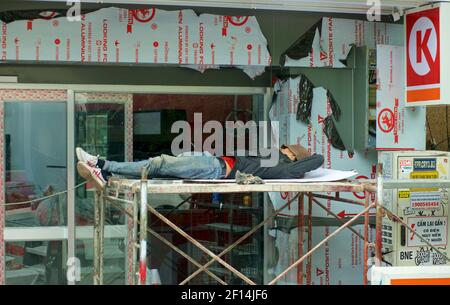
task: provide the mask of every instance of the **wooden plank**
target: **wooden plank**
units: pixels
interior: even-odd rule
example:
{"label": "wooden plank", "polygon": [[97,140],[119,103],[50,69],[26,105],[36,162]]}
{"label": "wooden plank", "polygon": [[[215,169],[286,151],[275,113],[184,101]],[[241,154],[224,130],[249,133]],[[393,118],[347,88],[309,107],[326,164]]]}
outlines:
{"label": "wooden plank", "polygon": [[[153,181],[148,181],[148,193],[158,193],[162,194],[179,193],[215,193],[213,192],[226,193],[257,192],[363,192],[368,185],[367,183],[351,182],[331,182],[309,183],[276,183],[266,182],[265,184],[243,185],[232,183],[183,183],[182,180],[172,180],[172,182],[165,181],[161,183],[156,183]],[[111,179],[108,186],[108,190],[113,192],[131,189],[136,192],[140,191],[140,180],[125,180]]]}

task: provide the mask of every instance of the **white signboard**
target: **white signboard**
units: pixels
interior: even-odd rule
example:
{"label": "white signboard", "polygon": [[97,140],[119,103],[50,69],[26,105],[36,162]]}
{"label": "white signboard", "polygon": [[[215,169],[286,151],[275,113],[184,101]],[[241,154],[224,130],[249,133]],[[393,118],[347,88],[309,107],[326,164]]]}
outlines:
{"label": "white signboard", "polygon": [[[447,244],[447,232],[448,221],[447,217],[440,217],[429,216],[425,217],[409,217],[407,220],[407,224],[430,243],[431,245],[436,246],[441,246],[445,247]],[[427,244],[419,238],[416,234],[412,232],[408,232],[407,237],[407,247],[422,246],[426,246]]]}
{"label": "white signboard", "polygon": [[385,45],[377,45],[377,73],[376,114],[376,146],[377,150],[424,150],[426,137],[426,109],[422,107],[411,108],[405,107],[404,96],[404,47]]}
{"label": "white signboard", "polygon": [[223,16],[207,14],[198,15],[192,10],[167,11],[156,9],[131,10],[116,8],[106,8],[83,15],[80,21],[70,21],[65,17],[51,19],[19,20],[7,24],[3,23],[0,51],[2,61],[35,61],[99,63],[171,64],[191,67],[203,71],[208,68],[217,68],[221,66],[232,66],[242,68],[249,76],[254,77],[264,72],[266,66],[270,65],[271,58],[267,48],[267,42],[255,17],[247,16]]}

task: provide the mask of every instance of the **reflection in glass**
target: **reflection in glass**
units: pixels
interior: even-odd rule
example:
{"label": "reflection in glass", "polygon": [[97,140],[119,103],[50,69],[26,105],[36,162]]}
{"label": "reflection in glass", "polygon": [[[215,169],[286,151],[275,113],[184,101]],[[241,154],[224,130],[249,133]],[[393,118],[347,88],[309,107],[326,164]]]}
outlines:
{"label": "reflection in glass", "polygon": [[[114,161],[125,161],[125,106],[123,102],[90,102],[88,96],[80,93],[76,95],[75,134],[76,139],[75,145],[94,155]],[[95,190],[90,183],[76,190],[76,209],[75,213],[77,229],[77,257],[80,261],[81,271],[81,281],[77,281],[77,284],[93,284],[93,270],[94,254],[92,234],[85,236],[84,231],[88,226],[94,226],[94,198]],[[125,284],[125,259],[124,238],[105,238],[104,259],[104,284]],[[122,226],[125,222],[125,215],[108,205],[105,209],[105,216],[106,226]],[[76,184],[81,183],[85,180],[76,174]]]}
{"label": "reflection in glass", "polygon": [[52,197],[48,199],[25,204],[18,203],[54,194],[65,190],[67,183],[66,179],[67,175],[66,161],[67,157],[66,148],[66,107],[65,103],[39,102],[23,102],[11,103],[7,102],[5,106],[5,141],[6,145],[5,160],[6,170],[5,174],[6,196],[6,202],[10,204],[6,208],[6,227],[39,226],[57,226],[66,224],[66,195]]}
{"label": "reflection in glass", "polygon": [[65,268],[66,258],[64,250],[66,247],[66,242],[58,241],[35,241],[31,242],[10,242],[5,244],[6,251],[5,264],[6,285],[55,285],[66,284],[66,275]]}

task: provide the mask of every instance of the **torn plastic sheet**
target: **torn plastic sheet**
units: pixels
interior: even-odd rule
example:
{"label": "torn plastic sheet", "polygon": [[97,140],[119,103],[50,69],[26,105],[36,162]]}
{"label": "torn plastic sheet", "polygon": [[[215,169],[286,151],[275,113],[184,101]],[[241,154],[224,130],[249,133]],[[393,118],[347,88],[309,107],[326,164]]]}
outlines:
{"label": "torn plastic sheet", "polygon": [[323,129],[332,146],[340,150],[345,150],[345,147],[339,134],[335,126],[332,116],[329,116],[325,118],[323,123],[324,123]]}
{"label": "torn plastic sheet", "polygon": [[207,14],[198,15],[191,9],[168,11],[152,8],[130,10],[121,8],[109,7],[83,14],[80,21],[69,21],[65,14],[65,10],[44,13],[36,11],[10,16],[3,14],[4,20],[15,20],[3,25],[2,61],[30,61],[66,63],[141,64],[186,66],[203,72],[207,69],[230,67],[241,69],[252,78],[262,74],[271,63],[271,57],[267,46],[267,42],[255,16],[227,16]]}
{"label": "torn plastic sheet", "polygon": [[310,119],[311,115],[312,104],[313,98],[313,92],[314,86],[310,80],[305,76],[301,75],[298,89],[299,95],[299,102],[297,108],[297,114],[296,116],[297,120],[301,120],[303,122],[308,123]]}
{"label": "torn plastic sheet", "polygon": [[317,38],[321,39],[320,38],[320,34],[322,25],[322,20],[320,20],[314,25],[304,34],[288,48],[286,52],[281,55],[280,62],[281,66],[285,66],[285,59],[288,58],[296,60],[299,60],[303,58],[308,57],[310,53],[311,47],[317,44]]}
{"label": "torn plastic sheet", "polygon": [[[270,118],[273,122],[279,122],[279,129],[272,129],[272,133],[276,133],[282,141],[290,143],[298,143],[312,152],[322,154],[324,158],[324,168],[344,170],[354,169],[359,173],[355,180],[360,181],[367,179],[374,179],[376,175],[377,152],[373,150],[356,151],[351,155],[332,146],[327,139],[323,129],[323,119],[331,114],[330,100],[327,96],[327,90],[323,88],[314,88],[311,116],[311,122],[308,124],[296,119],[296,114],[289,112],[289,103],[298,100],[297,93],[299,78],[295,78],[279,83],[280,88],[275,102],[270,109]],[[362,284],[363,276],[363,243],[361,239],[349,230],[344,230],[314,252],[312,256],[311,267],[311,285],[335,285],[342,284],[349,285]],[[312,239],[312,246],[316,245],[335,230],[341,224],[313,202],[312,209],[313,222]],[[295,230],[289,231],[294,237],[289,241],[293,245],[287,245],[286,231],[280,233],[282,226],[279,220],[282,216],[296,218],[299,213],[298,200],[293,200],[274,221],[275,225],[280,230],[269,230],[270,242],[279,234],[280,251],[289,251],[286,249],[299,246]],[[342,202],[316,198],[320,203],[336,214],[342,213],[353,214],[361,212],[361,207]],[[269,196],[273,209],[277,210],[283,206],[297,194],[292,192],[269,192]],[[289,261],[286,256],[272,262],[266,266],[271,274],[276,275],[283,271]],[[343,198],[354,200],[364,200],[364,193],[341,192],[339,196]],[[292,278],[288,276],[280,279],[279,284],[297,284],[297,277]],[[306,240],[308,239],[307,224],[305,220],[303,254],[308,251]],[[352,226],[358,233],[363,234],[363,228],[360,224],[362,219]],[[308,215],[308,201],[305,197],[303,215]],[[375,237],[374,229],[369,231],[369,240],[373,241]],[[317,218],[327,218],[327,223],[316,223]],[[303,265],[303,277],[307,271],[307,259]],[[370,194],[371,202],[375,201],[375,194]],[[298,254],[290,258],[299,259]],[[289,273],[296,274],[296,268]],[[306,279],[302,282],[306,285]]]}
{"label": "torn plastic sheet", "polygon": [[341,119],[340,118],[341,113],[341,109],[329,90],[327,90],[327,98],[329,102],[332,112],[333,117],[337,120]]}
{"label": "torn plastic sheet", "polygon": [[[399,24],[386,23],[328,17],[323,17],[320,22],[315,24],[293,45],[285,52],[281,55],[280,62],[283,66],[290,67],[327,67],[342,68],[346,67],[345,61],[353,45],[360,46],[366,46],[370,49],[376,49],[376,45],[381,44],[387,44],[400,46],[404,45],[404,32],[403,25]],[[313,32],[314,34],[313,40],[311,38]],[[300,58],[303,54],[308,54]]]}
{"label": "torn plastic sheet", "polygon": [[[274,118],[280,114],[285,115],[289,113],[296,112],[296,120],[300,121],[307,124],[311,123],[311,111],[313,106],[314,94],[314,86],[305,75],[300,75],[296,77],[292,77],[287,80],[279,80],[274,86],[274,100],[272,104],[273,105],[269,112],[269,116],[271,120],[272,128],[278,132],[280,132],[280,140],[285,139],[284,134],[286,134],[284,126],[277,126],[274,123]],[[323,122],[323,129],[331,144],[336,148],[340,150],[345,150],[345,147],[341,138],[334,124],[332,117],[337,121],[340,119],[341,114],[341,110],[339,106],[329,90],[326,90],[326,96],[331,109],[331,113],[327,115]],[[287,90],[285,89],[289,87],[297,90],[293,93],[291,89]],[[285,104],[284,100],[287,95],[287,104]],[[275,145],[279,144],[276,140]],[[287,139],[283,141],[288,143]],[[287,110],[288,113],[283,112]],[[286,109],[282,109],[284,106]],[[282,123],[284,121],[278,121]]]}

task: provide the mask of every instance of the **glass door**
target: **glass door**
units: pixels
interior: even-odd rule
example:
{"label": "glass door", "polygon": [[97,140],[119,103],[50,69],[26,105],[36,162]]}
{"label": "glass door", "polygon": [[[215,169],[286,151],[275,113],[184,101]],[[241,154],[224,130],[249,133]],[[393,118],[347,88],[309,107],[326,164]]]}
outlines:
{"label": "glass door", "polygon": [[0,217],[4,224],[4,241],[0,256],[5,269],[0,276],[0,281],[6,284],[66,284],[65,268],[67,259],[67,241],[61,233],[67,225],[67,147],[67,96],[65,91],[53,90],[0,90],[1,123],[2,153],[1,201],[3,205]]}
{"label": "glass door", "polygon": [[[127,161],[132,159],[132,138],[130,125],[133,121],[130,117],[132,113],[132,95],[115,93],[89,93],[77,92],[75,96],[75,144],[91,154],[107,160],[120,161]],[[131,231],[132,225],[124,214],[109,205],[106,205],[104,252],[104,284],[120,284],[131,283],[131,273],[127,258],[131,254],[132,246],[128,244],[128,235]],[[94,205],[95,187],[89,183],[76,190],[75,207],[76,231],[76,257],[80,260],[81,276],[79,284],[93,284],[94,249],[92,229],[94,221]],[[81,183],[85,180],[76,174],[76,184]]]}

